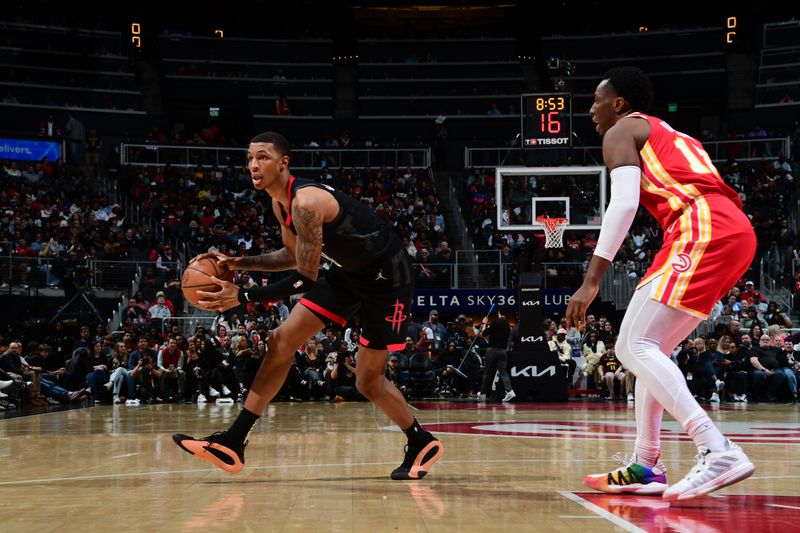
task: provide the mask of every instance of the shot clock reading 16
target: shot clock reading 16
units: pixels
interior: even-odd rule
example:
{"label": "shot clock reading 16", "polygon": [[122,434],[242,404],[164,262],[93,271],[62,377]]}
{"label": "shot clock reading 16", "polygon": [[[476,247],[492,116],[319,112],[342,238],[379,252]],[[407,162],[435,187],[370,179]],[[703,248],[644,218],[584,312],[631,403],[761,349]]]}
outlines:
{"label": "shot clock reading 16", "polygon": [[521,116],[522,148],[561,148],[572,147],[572,124],[571,97],[570,93],[537,93],[521,95]]}

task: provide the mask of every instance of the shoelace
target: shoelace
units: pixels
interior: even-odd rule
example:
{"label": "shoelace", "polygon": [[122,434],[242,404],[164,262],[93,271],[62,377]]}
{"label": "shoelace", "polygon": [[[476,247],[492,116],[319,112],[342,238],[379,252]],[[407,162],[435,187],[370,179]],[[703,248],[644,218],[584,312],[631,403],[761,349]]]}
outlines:
{"label": "shoelace", "polygon": [[696,463],[686,476],[686,480],[690,480],[695,476],[702,472],[706,462],[707,456],[710,452],[710,450],[699,450],[695,457]]}
{"label": "shoelace", "polygon": [[624,466],[628,466],[635,462],[635,454],[628,455],[623,452],[618,452],[612,456],[612,460]]}

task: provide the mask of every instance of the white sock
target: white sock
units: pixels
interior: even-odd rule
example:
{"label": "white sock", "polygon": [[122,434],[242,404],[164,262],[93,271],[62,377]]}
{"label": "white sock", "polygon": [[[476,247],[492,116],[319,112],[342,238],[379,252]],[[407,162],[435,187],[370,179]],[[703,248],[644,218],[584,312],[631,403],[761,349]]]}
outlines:
{"label": "white sock", "polygon": [[697,446],[707,448],[713,452],[721,452],[727,449],[727,441],[708,416],[706,412],[701,408],[695,415],[691,417],[687,423],[687,432]]}
{"label": "white sock", "polygon": [[660,453],[660,433],[663,414],[663,408],[647,390],[641,381],[637,379],[635,391],[636,402],[635,407],[637,426],[637,435],[634,447],[637,463],[643,466],[650,467],[654,466],[658,460]]}

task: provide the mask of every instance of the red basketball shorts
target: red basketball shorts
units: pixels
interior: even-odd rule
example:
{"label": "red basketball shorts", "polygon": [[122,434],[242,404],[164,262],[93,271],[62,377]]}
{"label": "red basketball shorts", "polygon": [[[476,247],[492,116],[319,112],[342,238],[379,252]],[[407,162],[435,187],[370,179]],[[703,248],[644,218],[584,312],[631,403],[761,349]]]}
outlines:
{"label": "red basketball shorts", "polygon": [[650,297],[667,305],[703,318],[707,317],[714,304],[723,297],[751,265],[756,249],[756,238],[749,219],[733,202],[723,195],[714,194],[700,197],[684,208],[683,212],[665,231],[664,242],[638,288],[650,284]]}

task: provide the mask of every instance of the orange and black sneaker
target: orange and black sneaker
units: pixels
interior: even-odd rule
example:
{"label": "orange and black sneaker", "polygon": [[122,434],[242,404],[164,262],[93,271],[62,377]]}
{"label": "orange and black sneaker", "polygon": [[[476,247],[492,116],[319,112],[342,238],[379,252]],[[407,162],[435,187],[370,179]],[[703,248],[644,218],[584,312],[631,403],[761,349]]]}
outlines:
{"label": "orange and black sneaker", "polygon": [[198,439],[182,434],[175,434],[171,437],[178,446],[189,453],[209,462],[221,469],[231,474],[239,473],[244,466],[244,449],[248,443],[237,445],[230,442],[225,432],[217,432],[209,436]]}
{"label": "orange and black sneaker", "polygon": [[440,441],[431,434],[426,432],[426,435],[417,439],[415,443],[409,442],[405,447],[405,457],[401,465],[391,473],[391,479],[396,480],[409,480],[420,479],[424,477],[435,463],[443,456],[444,449]]}

